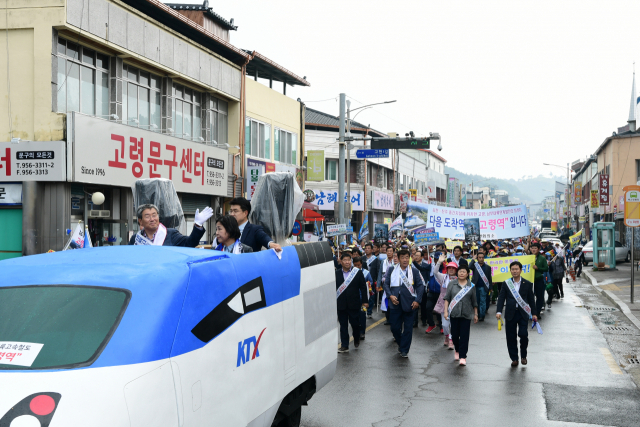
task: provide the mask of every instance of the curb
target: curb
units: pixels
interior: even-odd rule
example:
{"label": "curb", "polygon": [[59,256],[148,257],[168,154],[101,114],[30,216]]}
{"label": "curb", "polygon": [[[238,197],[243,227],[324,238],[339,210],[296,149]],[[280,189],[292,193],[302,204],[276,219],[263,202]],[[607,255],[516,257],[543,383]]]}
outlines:
{"label": "curb", "polygon": [[614,304],[639,330],[640,328],[640,321],[631,311],[627,305],[623,301],[610,291],[601,289],[597,285],[597,281],[588,271],[584,270],[583,272],[589,279],[592,285],[598,293],[602,294]]}

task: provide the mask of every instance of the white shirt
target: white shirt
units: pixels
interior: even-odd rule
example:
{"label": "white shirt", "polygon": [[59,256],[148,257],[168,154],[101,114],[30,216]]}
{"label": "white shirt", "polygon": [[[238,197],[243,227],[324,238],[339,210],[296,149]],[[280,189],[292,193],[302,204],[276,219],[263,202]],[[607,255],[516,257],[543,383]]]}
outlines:
{"label": "white shirt", "polygon": [[248,220],[243,223],[244,224],[239,225],[239,229],[242,236],[243,231],[245,227],[248,222]]}
{"label": "white shirt", "polygon": [[[514,287],[518,293],[519,291],[520,293],[520,287],[522,280],[522,276],[520,276],[520,280],[516,282],[517,281],[513,280]],[[519,305],[516,300],[516,308],[519,308]],[[500,311],[499,313],[495,313],[497,314],[501,314]]]}

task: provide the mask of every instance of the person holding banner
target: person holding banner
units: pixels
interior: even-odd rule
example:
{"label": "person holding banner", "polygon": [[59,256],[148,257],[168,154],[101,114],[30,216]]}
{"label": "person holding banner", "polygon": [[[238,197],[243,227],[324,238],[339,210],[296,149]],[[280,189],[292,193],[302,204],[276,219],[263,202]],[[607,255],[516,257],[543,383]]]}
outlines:
{"label": "person holding banner", "polygon": [[460,265],[457,271],[457,279],[451,280],[444,299],[445,303],[443,316],[451,322],[451,330],[452,338],[455,349],[455,354],[454,359],[459,361],[459,366],[466,366],[471,320],[478,323],[478,304],[474,290],[474,284],[468,280],[470,270],[467,265]]}
{"label": "person holding banner", "polygon": [[352,266],[352,257],[350,253],[345,251],[340,254],[341,269],[336,272],[337,310],[340,329],[341,346],[338,350],[339,353],[345,353],[349,351],[349,338],[348,325],[351,324],[354,341],[354,346],[357,348],[360,342],[360,327],[359,314],[361,306],[369,307],[367,303],[361,304],[361,296],[367,295],[366,282],[363,274],[361,270]]}
{"label": "person holding banner", "polygon": [[206,207],[202,212],[196,211],[194,222],[194,227],[190,236],[184,236],[177,230],[173,228],[166,228],[160,221],[158,207],[152,204],[144,204],[138,207],[136,213],[140,229],[138,233],[133,235],[129,241],[129,245],[177,246],[196,248],[205,232],[203,225],[213,214],[212,208]]}
{"label": "person holding banner", "polygon": [[510,270],[512,277],[505,281],[502,287],[498,298],[496,318],[501,320],[503,307],[505,310],[505,329],[507,344],[509,355],[512,361],[511,366],[518,367],[518,353],[517,338],[520,337],[520,346],[521,364],[527,365],[528,329],[528,323],[531,318],[534,323],[538,321],[537,316],[538,312],[535,304],[537,301],[534,297],[534,284],[521,277],[522,269],[522,264],[518,261],[513,261],[510,265]]}
{"label": "person holding banner", "polygon": [[535,262],[532,267],[535,271],[534,287],[535,301],[535,313],[540,314],[545,304],[544,296],[546,285],[544,275],[549,271],[547,260],[544,255],[540,255],[541,246],[538,242],[531,244],[531,254],[535,256]]}
{"label": "person holding banner", "polygon": [[479,310],[479,321],[484,321],[485,315],[489,305],[487,302],[490,298],[490,293],[493,287],[492,276],[492,270],[484,261],[484,252],[480,251],[471,263],[469,267],[473,273],[472,282],[476,288],[476,294]]}
{"label": "person holding banner", "polygon": [[403,358],[407,358],[410,349],[412,338],[412,327],[414,320],[414,310],[418,309],[424,293],[424,282],[418,269],[409,265],[410,261],[410,253],[407,249],[402,249],[397,252],[399,264],[388,268],[383,286],[385,292],[389,297],[391,304],[389,308],[391,328],[391,331],[398,345],[398,351]]}

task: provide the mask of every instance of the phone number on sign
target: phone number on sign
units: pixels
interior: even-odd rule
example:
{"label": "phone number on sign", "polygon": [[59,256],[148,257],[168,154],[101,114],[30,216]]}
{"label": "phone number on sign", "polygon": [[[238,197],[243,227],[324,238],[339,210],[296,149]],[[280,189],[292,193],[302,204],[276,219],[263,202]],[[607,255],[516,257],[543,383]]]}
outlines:
{"label": "phone number on sign", "polygon": [[16,171],[16,175],[21,175],[25,176],[30,175],[28,176],[35,175],[48,175],[49,171],[45,169],[28,170],[24,169],[26,170],[18,170]]}
{"label": "phone number on sign", "polygon": [[17,162],[17,168],[22,169],[29,169],[34,168],[38,169],[47,168],[51,168],[55,167],[53,162],[49,163],[45,162],[32,162],[34,163],[28,162],[30,163],[24,162]]}

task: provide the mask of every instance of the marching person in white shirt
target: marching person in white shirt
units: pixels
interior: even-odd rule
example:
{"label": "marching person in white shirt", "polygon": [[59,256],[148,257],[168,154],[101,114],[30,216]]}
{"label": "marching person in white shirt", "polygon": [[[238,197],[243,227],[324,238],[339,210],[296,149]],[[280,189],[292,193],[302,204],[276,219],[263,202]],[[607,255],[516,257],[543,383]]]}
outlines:
{"label": "marching person in white shirt", "polygon": [[515,261],[510,264],[510,270],[512,277],[503,283],[500,293],[498,297],[496,318],[501,320],[502,314],[502,310],[506,301],[505,317],[505,330],[509,354],[512,361],[511,366],[518,367],[518,354],[517,337],[520,336],[520,346],[521,364],[527,365],[528,329],[528,323],[531,318],[535,324],[537,321],[537,315],[533,287],[532,283],[521,277],[522,265],[519,261]]}
{"label": "marching person in white shirt", "polygon": [[[381,278],[379,284],[379,286],[383,287],[386,275],[388,268],[394,265],[393,259],[394,257],[394,249],[392,245],[389,245],[386,250],[386,258],[382,262],[380,272]],[[380,306],[381,310],[385,313],[386,320],[384,325],[389,325],[388,299],[388,295],[384,291],[382,297]]]}

